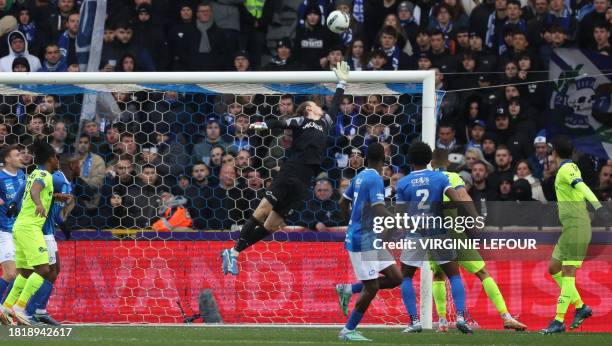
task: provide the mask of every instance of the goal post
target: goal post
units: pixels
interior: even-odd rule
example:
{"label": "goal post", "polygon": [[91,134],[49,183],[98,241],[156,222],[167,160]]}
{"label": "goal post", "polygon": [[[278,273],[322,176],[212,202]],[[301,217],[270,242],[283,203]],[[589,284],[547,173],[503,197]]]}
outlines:
{"label": "goal post", "polygon": [[[86,92],[111,91],[118,85],[122,85],[121,90],[128,89],[143,90],[152,89],[165,90],[157,86],[186,85],[203,86],[208,89],[226,90],[222,92],[232,93],[233,87],[238,87],[242,90],[252,90],[253,94],[259,93],[262,85],[271,90],[284,90],[282,86],[291,84],[331,84],[336,82],[335,74],[329,70],[320,72],[134,72],[130,73],[112,72],[92,72],[58,73],[41,72],[29,73],[0,73],[0,95],[21,93],[40,94],[54,94],[54,87],[62,85],[69,85],[85,88]],[[362,84],[383,84],[392,90],[395,84],[416,83],[422,85],[421,105],[419,106],[421,115],[421,140],[435,148],[436,118],[436,110],[441,98],[436,96],[434,71],[352,71],[349,76],[349,89]],[[420,308],[421,320],[424,328],[432,328],[432,273],[427,265],[421,272],[420,293]],[[47,87],[39,89],[33,88],[34,85]],[[333,91],[333,85],[327,85],[328,90]]]}

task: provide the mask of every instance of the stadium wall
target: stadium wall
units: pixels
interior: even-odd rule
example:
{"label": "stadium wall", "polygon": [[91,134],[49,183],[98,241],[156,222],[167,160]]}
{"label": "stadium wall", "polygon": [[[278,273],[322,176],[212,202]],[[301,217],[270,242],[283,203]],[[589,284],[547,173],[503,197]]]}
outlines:
{"label": "stadium wall", "polygon": [[[61,274],[50,302],[49,311],[59,320],[91,323],[181,323],[182,318],[176,301],[180,301],[188,314],[197,313],[199,292],[207,288],[212,290],[225,323],[344,323],[345,318],[338,309],[334,283],[352,282],[354,278],[348,258],[341,242],[263,242],[246,252],[241,260],[243,270],[238,277],[222,276],[219,252],[232,244],[225,241],[102,240],[60,241]],[[554,314],[557,288],[554,282],[547,277],[547,260],[519,261],[489,261],[488,269],[496,279],[512,313],[520,315],[520,319],[533,329],[543,327]],[[612,262],[602,260],[590,260],[578,273],[578,284],[584,299],[593,307],[596,315],[581,328],[590,331],[612,331],[612,327],[608,322],[612,316]],[[497,312],[489,302],[479,281],[473,275],[463,275],[468,293],[467,308],[483,329],[499,329],[501,325]],[[395,290],[381,293],[365,318],[365,323],[406,323],[407,319],[400,297],[399,290]],[[591,251],[603,251],[604,245],[593,245]],[[552,252],[552,245],[542,245],[542,251]]]}

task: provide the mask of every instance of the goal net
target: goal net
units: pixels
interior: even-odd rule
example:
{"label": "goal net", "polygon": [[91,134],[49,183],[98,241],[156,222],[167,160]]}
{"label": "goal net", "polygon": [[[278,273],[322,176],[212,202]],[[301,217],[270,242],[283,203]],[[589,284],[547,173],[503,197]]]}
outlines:
{"label": "goal net", "polygon": [[[328,108],[335,86],[332,72],[300,73],[141,73],[14,74],[0,76],[1,144],[19,144],[28,170],[33,169],[29,146],[37,140],[48,140],[61,155],[61,167],[72,183],[75,200],[67,208],[65,225],[70,231],[71,241],[59,241],[60,273],[48,310],[57,320],[88,323],[179,323],[200,312],[206,322],[243,323],[344,323],[345,319],[338,307],[334,284],[354,282],[355,278],[343,244],[346,228],[336,202],[350,180],[364,166],[365,148],[373,141],[383,142],[387,160],[384,173],[387,200],[393,202],[395,182],[407,171],[405,156],[409,143],[417,138],[434,145],[436,101],[441,102],[442,93],[435,97],[432,72],[352,73],[335,126],[328,135],[328,151],[321,171],[301,209],[289,217],[283,231],[245,251],[241,259],[241,273],[237,277],[221,274],[220,250],[229,247],[265,192],[265,187],[274,178],[293,139],[289,130],[258,134],[247,129],[251,122],[292,116],[300,103],[311,99]],[[408,320],[398,291],[382,292],[367,313],[366,323],[399,324]],[[421,281],[421,309],[424,326],[431,326],[431,273],[425,272]],[[66,237],[58,230],[58,240]]]}

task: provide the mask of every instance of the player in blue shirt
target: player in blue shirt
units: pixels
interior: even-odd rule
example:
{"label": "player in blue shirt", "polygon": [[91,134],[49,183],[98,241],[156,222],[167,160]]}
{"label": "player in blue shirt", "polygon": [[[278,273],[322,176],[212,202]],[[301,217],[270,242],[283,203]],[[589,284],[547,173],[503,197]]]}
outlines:
{"label": "player in blue shirt", "polygon": [[[426,168],[432,159],[432,151],[428,144],[418,142],[411,145],[409,152],[409,160],[414,170],[397,183],[397,204],[405,204],[407,215],[416,216],[429,216],[443,218],[442,202],[445,194],[452,202],[459,202],[463,201],[459,194],[454,190],[448,178],[444,173]],[[422,327],[416,310],[416,296],[412,280],[417,268],[428,264],[428,254],[423,248],[414,250],[404,250],[400,258],[403,281],[401,287],[402,300],[411,318],[411,324],[403,332],[422,332]],[[472,333],[463,316],[465,308],[465,289],[460,274],[455,254],[429,251],[429,255],[432,255],[448,277],[451,285],[453,298],[457,311],[457,328],[464,333]],[[426,237],[444,237],[447,232],[440,224],[430,228],[428,224],[423,230]],[[471,217],[477,218],[478,214],[472,204],[467,204],[466,208]]]}
{"label": "player in blue shirt", "polygon": [[[46,309],[47,304],[51,295],[53,285],[57,278],[60,270],[58,250],[57,244],[55,238],[55,233],[56,225],[63,225],[64,222],[62,213],[67,203],[71,199],[72,188],[71,184],[63,172],[58,170],[52,174],[53,184],[53,201],[49,210],[47,218],[42,228],[43,236],[46,242],[49,259],[49,274],[37,292],[32,296],[27,305],[25,311],[34,321],[55,326],[61,325],[49,315]],[[25,191],[25,183],[21,187],[16,193],[16,208],[20,210],[20,202]]]}
{"label": "player in blue shirt", "polygon": [[4,166],[0,173],[0,264],[2,268],[2,276],[0,279],[0,301],[3,301],[5,295],[10,289],[6,290],[12,283],[16,276],[15,257],[15,246],[13,240],[12,230],[15,217],[10,212],[7,217],[7,211],[9,206],[15,199],[15,197],[21,185],[25,185],[25,175],[22,169],[24,166],[22,162],[22,156],[19,147],[13,145],[4,148],[0,154],[0,158]]}
{"label": "player in blue shirt", "polygon": [[[379,289],[388,289],[396,287],[401,283],[401,274],[392,255],[387,250],[375,250],[374,241],[378,239],[378,235],[374,231],[374,217],[392,216],[386,209],[384,205],[384,184],[381,175],[385,157],[384,148],[380,143],[373,143],[368,146],[367,154],[368,168],[359,173],[352,181],[340,200],[340,207],[345,217],[349,215],[349,203],[352,202],[352,208],[345,243],[356,276],[361,283],[353,285],[347,285],[349,291],[358,290],[362,292],[345,326],[339,334],[339,340],[370,341],[355,330],[370,304],[375,297]],[[343,292],[338,292],[342,298]]]}

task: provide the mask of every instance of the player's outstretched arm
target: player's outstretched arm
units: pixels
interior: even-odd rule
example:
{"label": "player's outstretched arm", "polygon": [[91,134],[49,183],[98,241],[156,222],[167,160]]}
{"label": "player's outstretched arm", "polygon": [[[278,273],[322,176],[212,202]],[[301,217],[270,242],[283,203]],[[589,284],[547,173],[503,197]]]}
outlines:
{"label": "player's outstretched arm", "polygon": [[330,117],[333,124],[340,109],[341,100],[344,95],[345,87],[347,84],[350,71],[350,67],[346,61],[340,61],[337,65],[333,70],[336,75],[337,79],[337,87],[328,114]]}
{"label": "player's outstretched arm", "polygon": [[580,181],[574,185],[574,188],[581,192],[585,198],[593,207],[596,210],[602,207],[601,203],[600,202],[595,195],[588,186],[582,181]]}

